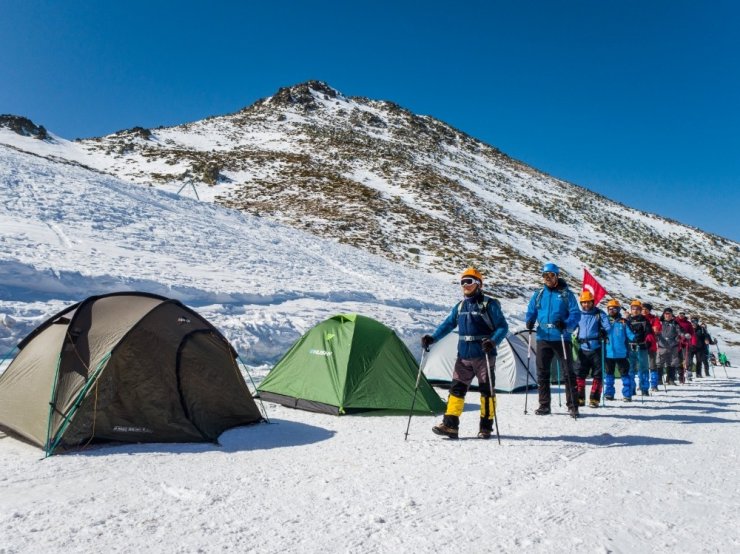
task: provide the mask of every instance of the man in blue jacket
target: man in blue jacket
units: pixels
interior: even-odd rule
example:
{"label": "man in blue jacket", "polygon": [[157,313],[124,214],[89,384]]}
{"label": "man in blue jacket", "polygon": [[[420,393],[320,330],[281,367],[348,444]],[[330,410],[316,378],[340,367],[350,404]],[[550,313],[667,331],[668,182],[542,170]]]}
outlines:
{"label": "man in blue jacket", "polygon": [[[478,379],[481,401],[479,438],[488,439],[491,435],[495,411],[495,398],[491,394],[495,385],[495,368],[496,348],[507,335],[508,327],[498,300],[482,293],[483,277],[476,268],[468,268],[461,275],[461,285],[464,299],[453,308],[448,316],[431,335],[423,335],[421,342],[425,349],[451,332],[457,327],[459,335],[458,354],[455,365],[445,414],[442,423],[433,427],[433,433],[453,438],[458,438],[459,420],[464,408],[464,398],[474,377]],[[491,380],[489,385],[488,370],[489,364],[491,369]]]}
{"label": "man in blue jacket", "polygon": [[535,412],[538,416],[551,414],[550,367],[552,360],[556,356],[565,377],[567,406],[572,417],[578,417],[578,405],[576,399],[576,377],[573,371],[570,348],[565,348],[564,333],[571,334],[578,324],[580,317],[580,310],[576,299],[564,280],[559,277],[559,269],[554,263],[546,263],[542,270],[544,286],[533,294],[528,305],[526,316],[527,329],[532,331],[537,323],[536,337],[537,341],[536,352],[539,401],[539,407]]}

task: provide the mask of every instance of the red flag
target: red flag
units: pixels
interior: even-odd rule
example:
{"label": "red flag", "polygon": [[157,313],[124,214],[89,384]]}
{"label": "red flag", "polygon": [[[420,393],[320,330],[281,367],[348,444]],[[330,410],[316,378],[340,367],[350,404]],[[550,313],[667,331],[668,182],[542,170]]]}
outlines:
{"label": "red flag", "polygon": [[594,298],[594,305],[598,305],[601,300],[607,293],[607,292],[596,280],[589,272],[585,267],[583,281],[582,290],[588,290],[593,294]]}

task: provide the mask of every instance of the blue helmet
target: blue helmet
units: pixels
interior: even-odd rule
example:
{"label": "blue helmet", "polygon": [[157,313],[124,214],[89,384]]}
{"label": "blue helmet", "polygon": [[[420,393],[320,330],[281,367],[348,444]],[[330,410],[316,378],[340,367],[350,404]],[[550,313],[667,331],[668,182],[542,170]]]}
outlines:
{"label": "blue helmet", "polygon": [[550,272],[554,273],[558,275],[560,270],[559,270],[558,266],[553,263],[548,262],[544,265],[542,269],[542,273]]}

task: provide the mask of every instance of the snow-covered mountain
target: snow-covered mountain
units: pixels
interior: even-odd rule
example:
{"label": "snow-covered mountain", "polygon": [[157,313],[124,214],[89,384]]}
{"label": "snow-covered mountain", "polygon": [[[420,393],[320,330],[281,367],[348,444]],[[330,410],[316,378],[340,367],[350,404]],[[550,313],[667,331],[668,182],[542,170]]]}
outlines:
{"label": "snow-covered mountain", "polygon": [[[67,305],[91,295],[121,290],[142,290],[176,298],[198,309],[227,335],[248,364],[270,364],[310,327],[335,313],[358,312],[388,323],[418,351],[418,335],[429,330],[455,301],[456,287],[438,278],[367,253],[350,245],[343,245],[248,214],[155,189],[139,187],[70,162],[52,160],[0,145],[0,183],[3,193],[0,205],[0,314],[10,318],[11,325],[0,325],[0,348],[10,349],[40,322]],[[509,302],[510,316],[518,308]]]}
{"label": "snow-covered mountain", "polygon": [[478,264],[499,296],[522,300],[538,282],[538,269],[544,259],[557,262],[577,286],[584,266],[589,268],[613,295],[623,300],[635,297],[696,312],[709,322],[740,333],[740,268],[738,243],[657,216],[635,210],[579,187],[546,175],[429,116],[418,116],[392,103],[345,96],[323,82],[312,81],[285,89],[236,113],[168,128],[147,129],[136,127],[104,137],[70,142],[30,123],[10,125],[7,118],[0,142],[52,159],[70,160],[128,181],[210,201],[355,246],[397,262],[440,275],[451,275],[467,264]]}
{"label": "snow-covered mountain", "polygon": [[[450,441],[433,435],[430,428],[440,418],[405,415],[338,417],[265,404],[271,423],[228,430],[215,444],[92,444],[74,452],[41,460],[42,451],[0,431],[0,552],[217,552],[304,553],[503,552],[736,552],[740,546],[736,526],[740,494],[729,477],[737,472],[738,368],[732,367],[632,403],[610,402],[605,408],[585,408],[576,422],[557,403],[563,389],[553,386],[553,416],[534,416],[532,394],[501,394],[496,403],[501,442],[475,440],[479,417],[478,395],[470,393],[461,420],[461,441]],[[43,319],[92,294],[133,288],[179,298],[205,316],[229,338],[258,380],[301,333],[331,314],[355,311],[378,319],[395,329],[418,354],[419,335],[432,329],[457,300],[459,267],[432,273],[380,256],[276,222],[286,215],[257,216],[101,173],[109,159],[87,143],[71,143],[47,133],[26,120],[16,120],[18,130],[0,130],[0,345],[3,355]],[[525,297],[514,295],[530,275],[514,268],[510,274],[521,281],[502,302],[510,327],[520,326]],[[215,191],[238,191],[237,183],[197,188],[215,200]],[[739,339],[737,333],[709,328],[726,345]],[[688,262],[665,259],[666,271],[681,274]],[[665,222],[666,228],[691,235],[698,232]],[[740,349],[726,349],[735,364]]]}

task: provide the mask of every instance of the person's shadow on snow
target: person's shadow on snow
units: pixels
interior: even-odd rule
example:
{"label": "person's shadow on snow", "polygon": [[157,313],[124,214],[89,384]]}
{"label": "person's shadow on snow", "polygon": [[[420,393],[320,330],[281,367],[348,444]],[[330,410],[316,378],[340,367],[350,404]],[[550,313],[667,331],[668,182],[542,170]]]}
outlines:
{"label": "person's shadow on snow", "polygon": [[646,436],[636,435],[627,435],[615,436],[608,433],[592,436],[563,435],[553,436],[538,436],[534,437],[528,436],[520,436],[502,435],[501,439],[502,443],[509,440],[516,441],[524,441],[533,442],[532,446],[544,446],[541,443],[559,442],[590,445],[609,448],[616,447],[649,446],[682,445],[689,445],[694,443],[685,440]]}
{"label": "person's shadow on snow", "polygon": [[[686,424],[707,424],[711,423],[736,424],[740,423],[740,420],[717,417],[709,415],[701,415],[694,413],[679,414],[675,413],[661,413],[660,408],[647,408],[651,410],[649,414],[620,414],[606,411],[599,413],[586,412],[588,418],[605,418],[624,419],[642,421],[654,421],[658,420],[676,422]],[[721,410],[711,409],[705,411],[706,413],[717,412]],[[679,409],[691,409],[683,407]],[[661,408],[667,410],[670,408]]]}

